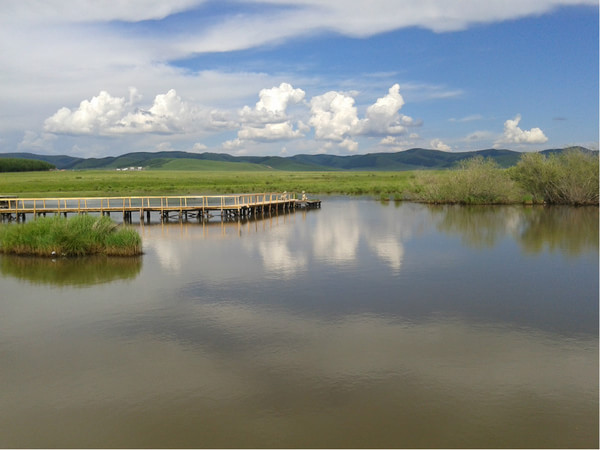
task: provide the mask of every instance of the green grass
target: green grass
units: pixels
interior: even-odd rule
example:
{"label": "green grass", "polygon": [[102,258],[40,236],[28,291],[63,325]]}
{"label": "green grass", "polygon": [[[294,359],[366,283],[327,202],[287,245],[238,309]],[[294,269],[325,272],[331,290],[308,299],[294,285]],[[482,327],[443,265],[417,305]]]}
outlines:
{"label": "green grass", "polygon": [[[489,204],[535,203],[598,204],[598,156],[572,151],[558,157],[524,154],[518,165],[506,170],[492,160],[479,157],[463,161],[457,168],[449,170],[411,171],[310,171],[254,170],[256,166],[251,164],[208,161],[174,160],[163,164],[164,170],[125,171],[105,170],[40,172],[36,173],[5,173],[0,179],[0,195],[15,195],[21,197],[82,197],[168,195],[201,195],[272,192],[284,192],[299,193],[305,190],[311,198],[321,194],[366,195],[382,200],[404,200],[434,203]],[[247,168],[240,172],[239,167]]]}
{"label": "green grass", "polygon": [[88,255],[131,256],[141,254],[141,239],[138,233],[134,229],[117,225],[106,216],[98,217],[83,215],[66,219],[59,216],[47,218],[41,218],[22,224],[0,224],[0,252],[10,254],[45,256],[81,256]]}
{"label": "green grass", "polygon": [[267,168],[257,164],[238,162],[230,162],[182,158],[180,159],[174,159],[167,161],[163,164],[154,168],[158,170],[180,170],[219,171],[225,171],[229,172],[234,171],[262,171],[267,170]]}
{"label": "green grass", "polygon": [[91,170],[93,171],[64,171],[33,173],[5,173],[0,179],[0,195],[17,195],[21,197],[88,197],[111,196],[164,195],[199,195],[264,192],[300,192],[304,189],[309,195],[326,194],[336,194],[386,196],[391,199],[398,198],[410,188],[416,176],[414,172],[309,172],[263,171],[215,171],[181,170],[153,170],[125,172]]}

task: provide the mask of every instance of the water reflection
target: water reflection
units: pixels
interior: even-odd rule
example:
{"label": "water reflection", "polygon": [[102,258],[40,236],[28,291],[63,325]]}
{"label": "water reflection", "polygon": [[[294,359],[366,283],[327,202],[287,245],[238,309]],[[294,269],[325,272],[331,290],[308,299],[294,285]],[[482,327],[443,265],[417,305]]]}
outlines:
{"label": "water reflection", "polygon": [[120,280],[133,279],[140,273],[142,266],[142,257],[117,257],[95,256],[76,258],[59,258],[55,259],[35,257],[29,257],[9,255],[1,255],[0,260],[0,272],[4,275],[8,275],[37,284],[47,284],[59,286],[88,286]]}
{"label": "water reflection", "polygon": [[552,207],[548,208],[537,208],[526,211],[526,219],[519,236],[522,247],[525,251],[532,253],[538,253],[545,250],[562,253],[572,256],[576,256],[582,253],[594,250],[598,251],[599,243],[599,223],[598,208],[583,208]]}
{"label": "water reflection", "polygon": [[[241,222],[140,224],[145,254],[130,283],[104,283],[82,291],[72,283],[50,286],[31,281],[29,268],[1,270],[0,329],[0,364],[0,447],[417,447],[595,447],[598,443],[598,268],[597,209],[503,208],[459,208],[330,198],[321,210],[286,214]],[[68,270],[95,271],[82,263]]]}
{"label": "water reflection", "polygon": [[[593,447],[597,441],[598,402],[598,349],[595,337],[568,340],[545,332],[472,324],[446,317],[414,323],[400,318],[368,314],[339,316],[336,320],[232,301],[207,302],[202,295],[174,308],[149,312],[127,311],[124,316],[66,333],[49,321],[19,347],[19,354],[6,352],[13,362],[0,368],[5,392],[0,401],[5,426],[0,443],[29,446],[172,447],[386,447],[390,448],[451,447]],[[36,338],[43,335],[52,344],[40,345]],[[35,433],[29,433],[31,421],[40,422]],[[21,373],[37,374],[23,378]]]}
{"label": "water reflection", "polygon": [[460,236],[463,243],[476,248],[491,248],[507,237],[514,238],[524,250],[530,253],[538,253],[546,250],[574,256],[589,251],[598,251],[599,239],[598,231],[599,223],[598,208],[592,207],[578,208],[566,207],[458,206],[439,206],[431,208],[432,218],[437,224],[437,228],[444,233]]}
{"label": "water reflection", "polygon": [[490,248],[495,246],[501,239],[518,231],[523,215],[523,207],[471,206],[444,205],[446,206],[431,206],[432,217],[436,221],[438,230],[448,234],[460,236],[463,243],[476,248]]}

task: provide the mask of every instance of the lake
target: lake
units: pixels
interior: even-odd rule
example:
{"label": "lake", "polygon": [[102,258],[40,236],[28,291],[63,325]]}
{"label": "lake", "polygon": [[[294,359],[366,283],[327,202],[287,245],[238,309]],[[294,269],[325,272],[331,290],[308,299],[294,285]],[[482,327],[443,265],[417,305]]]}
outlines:
{"label": "lake", "polygon": [[133,224],[143,237],[145,255],[134,258],[47,259],[0,256],[0,384],[0,447],[597,447],[599,438],[598,339],[598,208],[434,206],[332,197],[324,199],[322,209],[297,212],[241,222],[207,222]]}

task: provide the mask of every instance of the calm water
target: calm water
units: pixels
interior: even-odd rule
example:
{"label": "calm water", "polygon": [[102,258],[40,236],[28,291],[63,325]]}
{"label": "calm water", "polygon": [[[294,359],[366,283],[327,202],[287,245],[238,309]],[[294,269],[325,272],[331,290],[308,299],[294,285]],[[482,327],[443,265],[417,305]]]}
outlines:
{"label": "calm water", "polygon": [[146,254],[139,258],[110,260],[100,258],[57,261],[0,256],[0,447],[598,447],[598,208],[442,207],[329,198],[320,209],[241,223],[198,223],[139,226]]}

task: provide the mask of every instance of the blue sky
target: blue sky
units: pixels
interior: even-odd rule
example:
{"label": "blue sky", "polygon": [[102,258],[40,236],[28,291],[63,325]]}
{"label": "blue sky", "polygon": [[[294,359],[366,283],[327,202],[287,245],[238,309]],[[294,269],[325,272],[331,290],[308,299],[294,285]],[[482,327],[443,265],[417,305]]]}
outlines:
{"label": "blue sky", "polygon": [[134,151],[174,150],[224,152],[236,155],[351,154],[400,151],[416,147],[458,152],[496,147],[527,151],[575,145],[598,149],[598,2],[589,0],[369,0],[308,0],[222,1],[196,0],[64,1],[4,0],[0,5],[0,152],[18,151],[100,157]]}

